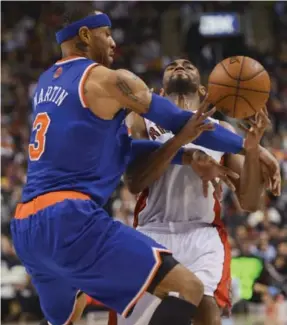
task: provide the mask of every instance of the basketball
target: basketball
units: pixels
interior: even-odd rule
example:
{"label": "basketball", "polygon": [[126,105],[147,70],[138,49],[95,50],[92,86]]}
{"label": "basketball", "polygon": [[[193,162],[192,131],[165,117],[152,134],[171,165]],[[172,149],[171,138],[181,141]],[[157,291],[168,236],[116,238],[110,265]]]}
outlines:
{"label": "basketball", "polygon": [[241,119],[244,119],[252,116],[263,108],[269,98],[270,88],[270,80],[269,75],[262,65],[252,58],[244,56],[236,56],[225,59],[215,66],[209,77],[208,84],[208,96],[209,100],[217,109],[217,110],[230,117]]}

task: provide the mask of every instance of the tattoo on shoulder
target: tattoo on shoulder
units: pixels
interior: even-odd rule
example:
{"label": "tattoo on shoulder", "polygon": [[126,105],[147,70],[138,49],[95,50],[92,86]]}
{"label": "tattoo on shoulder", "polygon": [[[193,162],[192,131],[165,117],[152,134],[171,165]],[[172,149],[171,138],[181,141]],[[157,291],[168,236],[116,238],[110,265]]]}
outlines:
{"label": "tattoo on shoulder", "polygon": [[[142,105],[146,107],[147,105],[146,101],[144,100],[140,97],[134,94],[133,91],[129,85],[127,81],[119,76],[117,76],[116,83],[117,88],[121,91],[122,94],[127,97],[135,103]],[[137,78],[136,75],[135,78]]]}

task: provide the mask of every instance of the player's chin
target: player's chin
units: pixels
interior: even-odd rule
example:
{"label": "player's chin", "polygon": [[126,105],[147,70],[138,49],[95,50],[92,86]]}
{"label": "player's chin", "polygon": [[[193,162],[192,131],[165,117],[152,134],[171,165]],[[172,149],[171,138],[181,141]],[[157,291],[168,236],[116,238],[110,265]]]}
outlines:
{"label": "player's chin", "polygon": [[113,56],[107,56],[106,63],[107,67],[109,67],[113,64],[114,60]]}
{"label": "player's chin", "polygon": [[190,78],[187,74],[183,73],[177,73],[173,75],[172,78],[172,79],[176,79],[174,80],[179,79],[179,80],[182,79],[190,79]]}

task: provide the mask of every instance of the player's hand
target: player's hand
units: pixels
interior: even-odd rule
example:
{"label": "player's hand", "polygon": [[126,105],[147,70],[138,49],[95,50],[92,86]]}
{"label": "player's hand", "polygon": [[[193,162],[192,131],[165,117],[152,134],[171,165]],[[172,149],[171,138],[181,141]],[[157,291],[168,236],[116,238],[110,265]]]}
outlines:
{"label": "player's hand", "polygon": [[255,118],[254,119],[250,118],[245,121],[250,125],[249,129],[245,126],[241,124],[237,125],[244,131],[246,131],[246,137],[244,145],[244,149],[247,151],[256,149],[257,150],[262,137],[265,131],[270,125],[271,123],[268,117],[268,113],[266,107],[264,107],[261,111],[255,114]]}
{"label": "player's hand", "polygon": [[266,148],[260,147],[260,157],[262,176],[263,178],[267,189],[268,187],[274,196],[280,196],[281,192],[281,178],[280,167],[278,162],[276,159]]}
{"label": "player's hand", "polygon": [[[190,164],[193,169],[202,180],[203,193],[204,197],[207,197],[208,193],[209,182],[211,182],[214,188],[216,197],[220,200],[222,192],[221,186],[221,182],[223,182],[233,191],[235,191],[235,187],[231,179],[238,179],[239,175],[228,168],[220,164],[210,156],[201,150],[187,149],[184,157],[184,164]],[[190,159],[188,162],[188,154]]]}
{"label": "player's hand", "polygon": [[209,111],[207,111],[208,107],[210,103],[207,100],[207,95],[205,99],[202,103],[201,102],[199,109],[197,111],[189,120],[183,127],[177,135],[177,138],[181,138],[182,144],[186,144],[193,141],[198,137],[200,136],[202,132],[206,131],[210,131],[214,130],[214,126],[212,122],[206,122],[205,120],[214,114],[216,110],[215,106]]}

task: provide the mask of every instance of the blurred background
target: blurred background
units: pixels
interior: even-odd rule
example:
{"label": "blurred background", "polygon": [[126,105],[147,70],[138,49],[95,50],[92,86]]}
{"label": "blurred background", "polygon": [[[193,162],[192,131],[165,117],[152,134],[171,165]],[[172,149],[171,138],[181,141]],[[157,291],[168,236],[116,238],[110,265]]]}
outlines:
{"label": "blurred background", "polygon": [[[277,198],[267,192],[259,211],[249,214],[241,210],[232,194],[225,188],[222,217],[228,229],[232,248],[232,273],[239,290],[240,301],[234,306],[232,319],[224,320],[224,324],[270,324],[287,325],[286,305],[287,289],[287,7],[286,2],[233,2],[229,1],[209,2],[198,2],[102,1],[94,1],[95,9],[107,12],[113,21],[113,36],[117,44],[114,68],[126,68],[141,76],[151,88],[160,89],[163,67],[173,59],[183,57],[190,59],[200,69],[203,85],[212,69],[221,59],[235,55],[247,55],[260,61],[271,75],[272,91],[267,105],[272,124],[263,140],[263,145],[275,155],[280,163],[282,175],[282,196]],[[62,55],[55,41],[55,29],[59,18],[53,14],[52,5],[48,2],[2,2],[1,16],[2,20],[1,40],[2,70],[1,89],[2,114],[1,123],[1,272],[1,322],[25,323],[38,320],[42,317],[37,296],[24,269],[15,255],[9,232],[9,223],[17,203],[21,198],[21,192],[26,176],[26,162],[32,111],[31,99],[39,75]],[[136,199],[122,183],[105,208],[116,219],[131,226]],[[100,307],[91,302],[86,319],[91,325],[102,316],[97,311]],[[236,121],[229,121],[236,126]]]}

